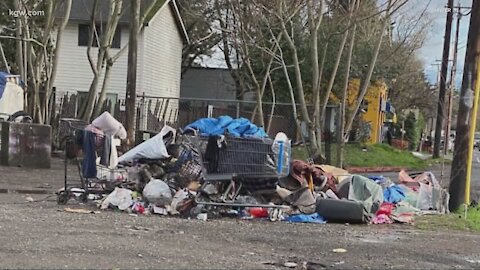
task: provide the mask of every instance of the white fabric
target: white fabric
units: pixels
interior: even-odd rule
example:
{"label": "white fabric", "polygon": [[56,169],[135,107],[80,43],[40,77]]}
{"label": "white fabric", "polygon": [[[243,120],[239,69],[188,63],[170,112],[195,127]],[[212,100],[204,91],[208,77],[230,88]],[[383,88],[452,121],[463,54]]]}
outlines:
{"label": "white fabric", "polygon": [[161,131],[157,135],[142,143],[132,149],[120,157],[119,157],[118,161],[119,163],[135,161],[142,158],[149,159],[161,159],[169,157],[163,138],[167,133],[171,131],[175,134],[175,129],[168,126],[164,126]]}
{"label": "white fabric", "polygon": [[117,147],[115,143],[115,141],[112,135],[111,144],[110,154],[109,163],[109,168],[111,169],[115,168],[118,164],[118,156]]}
{"label": "white fabric", "polygon": [[2,97],[0,99],[0,113],[11,115],[19,111],[24,111],[24,98],[23,93],[24,95],[23,89],[18,85],[7,81]]}
{"label": "white fabric", "polygon": [[97,128],[102,130],[105,134],[119,137],[121,139],[126,139],[127,137],[127,133],[123,125],[117,120],[108,112],[104,112],[98,117],[94,120],[92,121],[92,125]]}

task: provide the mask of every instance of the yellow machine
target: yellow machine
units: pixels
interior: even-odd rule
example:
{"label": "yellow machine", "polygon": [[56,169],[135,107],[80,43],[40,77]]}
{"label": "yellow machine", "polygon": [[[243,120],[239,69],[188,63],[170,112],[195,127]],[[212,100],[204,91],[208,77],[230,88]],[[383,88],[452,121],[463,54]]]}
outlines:
{"label": "yellow machine", "polygon": [[[370,143],[381,143],[382,139],[382,131],[386,117],[387,111],[391,111],[390,106],[387,101],[387,85],[381,81],[376,81],[369,87],[363,101],[363,112],[362,117],[364,121],[370,124],[370,137],[368,141]],[[348,95],[348,100],[349,106],[353,106],[358,95],[360,87],[360,79],[352,79],[349,84]]]}

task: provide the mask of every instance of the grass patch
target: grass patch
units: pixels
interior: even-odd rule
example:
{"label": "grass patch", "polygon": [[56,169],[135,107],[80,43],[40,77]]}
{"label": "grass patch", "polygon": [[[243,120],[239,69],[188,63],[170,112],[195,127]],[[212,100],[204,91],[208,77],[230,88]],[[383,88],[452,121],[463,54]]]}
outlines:
{"label": "grass patch", "polygon": [[442,215],[431,215],[416,217],[415,225],[418,229],[427,230],[450,230],[469,231],[480,232],[480,208],[478,207],[468,208],[467,219],[464,218],[464,211],[460,210],[453,213]]}
{"label": "grass patch", "polygon": [[363,167],[375,167],[380,166],[405,167],[409,169],[423,169],[427,167],[427,162],[416,157],[410,152],[396,149],[386,144],[365,145],[357,144],[348,144],[345,153],[345,160],[346,166]]}
{"label": "grass patch", "polygon": [[[345,157],[344,166],[347,167],[403,167],[414,170],[423,170],[429,165],[428,161],[422,160],[414,156],[408,151],[404,151],[396,149],[386,144],[365,145],[361,144],[345,144],[344,157]],[[292,149],[294,159],[298,159],[307,160],[308,154],[304,147],[297,146]],[[332,147],[332,163],[336,164],[336,146],[335,143]]]}

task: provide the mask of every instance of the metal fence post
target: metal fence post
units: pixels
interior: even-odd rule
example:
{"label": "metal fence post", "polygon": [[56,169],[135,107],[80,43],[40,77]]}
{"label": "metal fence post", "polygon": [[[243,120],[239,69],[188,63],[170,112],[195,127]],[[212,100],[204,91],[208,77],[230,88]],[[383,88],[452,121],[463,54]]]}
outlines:
{"label": "metal fence post", "polygon": [[239,118],[240,116],[240,101],[237,101],[236,104],[236,118]]}

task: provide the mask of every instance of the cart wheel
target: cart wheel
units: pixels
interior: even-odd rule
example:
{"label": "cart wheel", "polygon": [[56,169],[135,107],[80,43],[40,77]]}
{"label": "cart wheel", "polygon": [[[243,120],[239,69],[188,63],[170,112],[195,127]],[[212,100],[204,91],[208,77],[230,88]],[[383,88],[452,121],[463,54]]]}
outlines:
{"label": "cart wheel", "polygon": [[61,205],[65,205],[68,201],[70,199],[70,195],[69,193],[65,191],[62,191],[57,194],[57,204]]}
{"label": "cart wheel", "polygon": [[86,193],[82,193],[80,196],[80,200],[82,203],[86,203],[88,199],[88,194]]}

